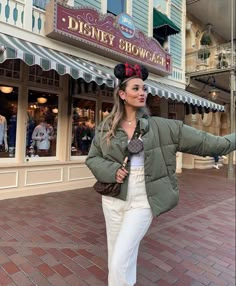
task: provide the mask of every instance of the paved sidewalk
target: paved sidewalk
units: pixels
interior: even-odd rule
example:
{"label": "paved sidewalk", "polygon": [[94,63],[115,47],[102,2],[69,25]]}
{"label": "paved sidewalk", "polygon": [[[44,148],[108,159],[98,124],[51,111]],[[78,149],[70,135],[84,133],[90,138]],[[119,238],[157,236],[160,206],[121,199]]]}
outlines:
{"label": "paved sidewalk", "polygon": [[[0,286],[31,286],[35,285],[44,286],[52,285],[57,286],[107,286],[107,256],[104,220],[101,209],[100,197],[91,188],[85,189],[0,201]],[[135,286],[200,286],[204,285],[213,286],[235,286],[235,189],[234,182],[226,179],[226,166],[220,170],[184,170],[183,174],[179,174],[180,200],[178,207],[154,220],[153,224],[141,245],[138,263],[138,282]]]}

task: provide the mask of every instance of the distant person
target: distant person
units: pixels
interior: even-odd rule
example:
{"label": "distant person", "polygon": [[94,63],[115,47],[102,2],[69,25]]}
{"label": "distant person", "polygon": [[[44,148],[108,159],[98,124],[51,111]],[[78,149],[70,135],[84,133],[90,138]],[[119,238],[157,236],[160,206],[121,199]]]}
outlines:
{"label": "distant person", "polygon": [[213,168],[218,169],[220,169],[219,162],[219,157],[220,156],[217,155],[213,156],[214,160],[214,163]]}
{"label": "distant person", "polygon": [[82,122],[81,124],[80,122],[75,131],[75,135],[76,143],[80,155],[87,155],[88,153],[89,148],[91,143],[91,134],[90,129],[86,124],[86,122]]}
{"label": "distant person", "polygon": [[225,159],[227,159],[227,157],[223,155],[221,156],[216,155],[212,157],[214,158],[214,163],[213,168],[217,169],[221,169],[219,168],[223,165],[221,165],[219,163],[220,158]]}
{"label": "distant person", "polygon": [[50,143],[54,138],[54,133],[52,125],[45,121],[45,118],[40,118],[41,122],[36,126],[32,134],[32,141],[35,142],[35,146],[37,151],[37,154],[43,156],[48,156],[51,143]]}

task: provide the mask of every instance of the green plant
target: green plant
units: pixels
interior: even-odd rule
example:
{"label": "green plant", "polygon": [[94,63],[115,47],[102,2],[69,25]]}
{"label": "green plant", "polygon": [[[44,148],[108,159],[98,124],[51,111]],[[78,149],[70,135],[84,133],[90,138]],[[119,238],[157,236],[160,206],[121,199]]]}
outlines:
{"label": "green plant", "polygon": [[201,38],[200,43],[200,44],[204,46],[208,46],[211,45],[212,41],[209,33],[205,32],[205,34],[204,32]]}
{"label": "green plant", "polygon": [[226,60],[226,54],[224,52],[220,52],[222,53],[219,53],[218,57],[219,63],[217,64],[217,68],[227,68],[228,66],[228,62]]}
{"label": "green plant", "polygon": [[227,59],[226,58],[226,57],[225,53],[221,52],[220,54],[219,52],[218,59],[220,61]]}
{"label": "green plant", "polygon": [[198,52],[198,58],[202,60],[206,60],[208,57],[209,59],[210,53],[209,49],[200,49]]}

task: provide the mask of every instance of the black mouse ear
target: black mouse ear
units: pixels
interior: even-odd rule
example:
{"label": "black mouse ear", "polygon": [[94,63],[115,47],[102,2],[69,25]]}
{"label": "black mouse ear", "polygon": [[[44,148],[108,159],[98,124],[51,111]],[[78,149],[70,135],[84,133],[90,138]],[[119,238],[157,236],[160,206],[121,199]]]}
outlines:
{"label": "black mouse ear", "polygon": [[141,68],[142,80],[145,81],[148,77],[149,73],[146,67],[142,65]]}
{"label": "black mouse ear", "polygon": [[114,73],[115,77],[122,81],[124,80],[126,76],[125,75],[125,65],[123,64],[117,64],[114,69]]}
{"label": "black mouse ear", "polygon": [[138,77],[144,80],[146,80],[148,77],[149,73],[146,67],[145,66],[136,64],[133,66],[128,63],[124,63],[126,64],[117,64],[114,69],[114,73],[115,77],[119,79],[121,82],[125,79],[129,78],[130,77]]}

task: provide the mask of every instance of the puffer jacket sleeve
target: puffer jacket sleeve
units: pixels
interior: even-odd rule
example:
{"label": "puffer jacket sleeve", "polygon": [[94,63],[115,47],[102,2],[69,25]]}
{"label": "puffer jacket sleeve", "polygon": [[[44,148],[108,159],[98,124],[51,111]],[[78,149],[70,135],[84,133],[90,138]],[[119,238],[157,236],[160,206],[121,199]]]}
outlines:
{"label": "puffer jacket sleeve", "polygon": [[118,169],[121,168],[121,164],[117,162],[109,160],[103,157],[98,133],[97,132],[92,142],[89,153],[86,160],[86,164],[93,174],[98,181],[108,183],[115,183],[116,181],[116,174]]}
{"label": "puffer jacket sleeve", "polygon": [[230,134],[222,137],[220,136],[215,136],[211,134],[204,131],[199,130],[189,126],[182,123],[178,123],[180,124],[179,129],[177,149],[181,152],[188,153],[201,156],[207,156],[224,155],[229,153],[236,149],[236,133]]}

